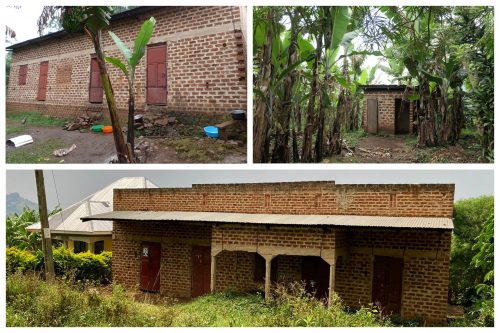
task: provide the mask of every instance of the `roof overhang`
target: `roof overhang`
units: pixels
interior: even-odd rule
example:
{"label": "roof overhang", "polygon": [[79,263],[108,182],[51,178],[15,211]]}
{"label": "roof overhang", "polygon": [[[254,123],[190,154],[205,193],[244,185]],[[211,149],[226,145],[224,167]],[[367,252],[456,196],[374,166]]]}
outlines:
{"label": "roof overhang", "polygon": [[129,221],[140,222],[199,222],[219,224],[247,224],[301,226],[324,226],[357,227],[391,228],[412,229],[436,229],[453,230],[453,222],[451,218],[439,217],[404,217],[382,216],[338,215],[297,215],[275,214],[251,214],[237,213],[203,212],[159,211],[113,211],[106,213],[98,214],[80,218],[83,222],[94,220]]}
{"label": "roof overhang", "polygon": [[365,92],[368,91],[400,91],[402,92],[408,89],[412,90],[414,88],[403,85],[362,85],[361,87]]}

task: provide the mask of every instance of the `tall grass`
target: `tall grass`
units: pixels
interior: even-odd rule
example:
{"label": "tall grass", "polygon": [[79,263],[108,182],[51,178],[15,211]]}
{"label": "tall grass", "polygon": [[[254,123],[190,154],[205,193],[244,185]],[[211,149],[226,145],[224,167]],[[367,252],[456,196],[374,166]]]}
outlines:
{"label": "tall grass", "polygon": [[34,274],[15,273],[7,276],[7,326],[129,326],[133,327],[142,326],[238,327],[286,326],[386,326],[390,324],[368,309],[363,309],[350,313],[346,311],[338,298],[334,298],[334,303],[329,307],[325,307],[323,302],[316,299],[306,292],[301,284],[284,285],[276,287],[272,301],[265,301],[262,295],[258,293],[243,295],[231,292],[217,293],[200,297],[188,303],[180,303],[161,297],[145,297],[147,302],[137,301],[122,288],[115,285],[107,291],[95,285],[71,282],[60,280],[53,284],[42,281]]}

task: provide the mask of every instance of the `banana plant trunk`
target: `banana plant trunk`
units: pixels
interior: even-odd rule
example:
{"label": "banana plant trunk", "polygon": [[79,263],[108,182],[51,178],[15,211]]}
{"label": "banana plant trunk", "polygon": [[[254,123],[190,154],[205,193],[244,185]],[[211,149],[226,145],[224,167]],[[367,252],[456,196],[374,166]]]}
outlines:
{"label": "banana plant trunk", "polygon": [[129,90],[128,113],[128,122],[127,139],[127,143],[131,152],[132,157],[135,161],[135,147],[134,143],[135,137],[135,96],[133,86],[133,82],[130,87]]}
{"label": "banana plant trunk", "polygon": [[123,136],[121,127],[117,113],[117,108],[114,94],[108,74],[105,65],[104,55],[102,51],[96,49],[97,59],[102,83],[104,92],[105,93],[109,111],[111,123],[113,128],[113,133],[115,145],[118,161],[120,163],[128,163],[133,162],[129,159],[130,157],[126,144]]}
{"label": "banana plant trunk", "polygon": [[321,59],[322,45],[322,37],[321,33],[318,39],[317,38],[317,43],[315,59],[313,66],[312,73],[311,91],[308,103],[307,110],[307,114],[306,123],[304,131],[303,147],[302,152],[302,162],[312,162],[313,160],[312,141],[316,123],[315,114],[314,110],[315,110],[316,95],[318,94],[318,89],[319,63]]}
{"label": "banana plant trunk", "polygon": [[[253,161],[256,163],[267,163],[269,159],[269,110],[271,98],[271,91],[270,90],[272,71],[271,57],[273,33],[274,29],[272,27],[273,21],[271,20],[266,32],[266,41],[263,47],[263,57],[259,77],[259,89],[261,93],[256,96],[254,112],[253,145],[254,149],[253,156]],[[270,16],[273,17],[273,12],[271,11]]]}

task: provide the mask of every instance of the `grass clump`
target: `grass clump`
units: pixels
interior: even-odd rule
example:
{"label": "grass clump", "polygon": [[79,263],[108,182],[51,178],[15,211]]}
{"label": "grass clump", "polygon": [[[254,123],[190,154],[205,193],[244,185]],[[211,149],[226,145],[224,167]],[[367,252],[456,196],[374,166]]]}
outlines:
{"label": "grass clump", "polygon": [[172,311],[170,307],[164,306],[157,306],[136,302],[130,297],[126,295],[124,289],[116,285],[112,287],[111,291],[106,292],[94,286],[87,284],[77,284],[59,279],[53,284],[42,281],[36,274],[24,274],[16,273],[7,276],[6,289],[7,298],[6,321],[8,327],[87,327],[91,326],[108,327],[120,326],[135,327],[141,327],[170,326],[172,321]]}
{"label": "grass clump", "polygon": [[343,138],[347,143],[349,147],[357,147],[359,143],[359,139],[365,137],[369,136],[368,135],[363,129],[359,129],[359,130],[343,133]]}
{"label": "grass clump", "polygon": [[[22,120],[26,119],[26,126],[50,127],[57,126],[63,126],[67,119],[56,118],[37,112],[7,112],[6,115],[7,122],[11,124],[18,123],[20,124]],[[21,126],[15,126],[12,128],[21,128]],[[9,131],[7,128],[7,134]]]}
{"label": "grass clump", "polygon": [[64,141],[58,138],[53,138],[43,142],[35,142],[29,145],[12,150],[6,152],[6,162],[15,164],[30,163],[59,163],[59,161],[51,157],[54,150],[64,148]]}

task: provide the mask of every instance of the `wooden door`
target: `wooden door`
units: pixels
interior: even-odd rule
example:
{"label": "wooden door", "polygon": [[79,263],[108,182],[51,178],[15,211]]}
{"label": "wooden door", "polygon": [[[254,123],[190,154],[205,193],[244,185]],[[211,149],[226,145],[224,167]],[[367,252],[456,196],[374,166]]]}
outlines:
{"label": "wooden door", "polygon": [[375,304],[380,306],[383,313],[386,314],[399,314],[401,309],[402,284],[403,268],[403,259],[383,256],[376,256],[374,262],[373,273],[372,296],[372,302]]}
{"label": "wooden door", "polygon": [[377,134],[378,132],[378,100],[376,99],[367,99],[367,131],[368,133]]}
{"label": "wooden door", "polygon": [[161,243],[156,243],[146,242],[142,244],[141,269],[140,282],[140,286],[141,290],[148,291],[153,291],[157,292],[160,291],[160,274],[161,252]]}
{"label": "wooden door", "polygon": [[96,57],[92,57],[91,60],[90,72],[89,95],[89,103],[103,103],[103,90],[98,61]]}
{"label": "wooden door", "polygon": [[409,126],[410,126],[409,122],[410,102],[408,101],[404,101],[401,98],[395,99],[395,134],[409,134]]}
{"label": "wooden door", "polygon": [[305,288],[309,292],[314,294],[316,298],[321,299],[328,299],[329,279],[329,264],[319,257],[307,256],[302,258],[302,279],[306,284]]}
{"label": "wooden door", "polygon": [[154,105],[166,105],[167,87],[166,58],[166,45],[161,45],[149,46],[147,50],[147,104]]}
{"label": "wooden door", "polygon": [[47,82],[48,72],[48,61],[46,61],[41,63],[40,64],[39,82],[38,89],[37,100],[40,101],[45,101],[46,99]]}
{"label": "wooden door", "polygon": [[206,294],[210,293],[211,265],[211,248],[208,246],[194,246],[192,249],[192,286],[191,297],[197,297]]}

